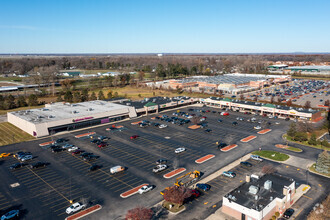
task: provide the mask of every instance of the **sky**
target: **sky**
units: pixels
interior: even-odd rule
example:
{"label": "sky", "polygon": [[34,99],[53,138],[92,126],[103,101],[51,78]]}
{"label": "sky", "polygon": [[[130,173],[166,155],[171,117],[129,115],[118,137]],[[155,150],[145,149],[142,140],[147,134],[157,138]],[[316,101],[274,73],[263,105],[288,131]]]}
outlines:
{"label": "sky", "polygon": [[330,52],[330,0],[324,0],[162,0],[0,0],[0,53],[165,53],[274,53],[307,52]]}

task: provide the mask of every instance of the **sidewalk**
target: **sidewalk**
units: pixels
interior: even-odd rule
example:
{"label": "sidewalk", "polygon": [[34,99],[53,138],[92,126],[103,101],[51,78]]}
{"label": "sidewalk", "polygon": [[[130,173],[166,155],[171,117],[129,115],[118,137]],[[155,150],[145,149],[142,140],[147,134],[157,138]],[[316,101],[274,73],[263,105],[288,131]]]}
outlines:
{"label": "sidewalk", "polygon": [[305,169],[308,169],[311,165],[315,163],[315,161],[303,158],[298,157],[288,154],[290,157],[285,161],[279,162],[281,163],[297,167]]}

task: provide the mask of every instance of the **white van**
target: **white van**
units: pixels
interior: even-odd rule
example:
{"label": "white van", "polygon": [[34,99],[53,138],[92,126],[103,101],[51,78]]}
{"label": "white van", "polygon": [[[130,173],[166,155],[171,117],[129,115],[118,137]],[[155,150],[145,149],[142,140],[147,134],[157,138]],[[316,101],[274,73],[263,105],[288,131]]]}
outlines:
{"label": "white van", "polygon": [[125,169],[123,166],[117,165],[119,166],[115,166],[111,168],[110,169],[110,173],[113,174],[126,170]]}

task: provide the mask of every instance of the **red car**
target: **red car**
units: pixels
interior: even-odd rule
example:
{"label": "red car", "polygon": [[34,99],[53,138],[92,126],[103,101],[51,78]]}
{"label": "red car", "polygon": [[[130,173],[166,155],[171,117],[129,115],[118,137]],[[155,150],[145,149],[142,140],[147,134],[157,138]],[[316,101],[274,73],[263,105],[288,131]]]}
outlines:
{"label": "red car", "polygon": [[136,139],[140,136],[136,135],[134,135],[129,138],[131,139]]}
{"label": "red car", "polygon": [[85,151],[81,150],[78,149],[74,151],[73,150],[72,155],[74,155],[79,154]]}
{"label": "red car", "polygon": [[224,112],[223,114],[224,116],[228,116],[230,114],[228,112]]}
{"label": "red car", "polygon": [[208,119],[206,118],[208,117],[204,116],[201,118]]}
{"label": "red car", "polygon": [[197,198],[200,196],[200,192],[197,190],[192,190],[192,195],[190,196]]}
{"label": "red car", "polygon": [[100,148],[108,146],[104,143],[102,143],[97,146]]}
{"label": "red car", "polygon": [[207,113],[211,112],[209,111],[211,110],[206,110]]}

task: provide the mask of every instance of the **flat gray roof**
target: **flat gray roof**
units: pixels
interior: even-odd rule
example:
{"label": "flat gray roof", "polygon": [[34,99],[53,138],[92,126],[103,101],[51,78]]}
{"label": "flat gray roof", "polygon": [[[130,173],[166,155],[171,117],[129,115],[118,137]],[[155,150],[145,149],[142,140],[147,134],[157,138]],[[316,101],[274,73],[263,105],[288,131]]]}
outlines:
{"label": "flat gray roof", "polygon": [[194,82],[204,82],[212,84],[235,84],[235,85],[239,84],[248,83],[248,82],[253,81],[266,80],[267,78],[262,76],[258,77],[253,76],[242,76],[224,75],[220,75],[218,76],[199,77],[197,78],[187,78],[180,80],[179,81],[183,83]]}
{"label": "flat gray roof", "polygon": [[309,65],[311,66],[291,66],[287,68],[290,69],[296,69],[307,70],[311,70],[316,69],[320,71],[330,71],[330,66],[325,66],[327,65],[321,66],[316,66],[318,65],[313,66]]}
{"label": "flat gray roof", "polygon": [[128,106],[118,104],[99,100],[96,101],[91,101],[71,104],[69,103],[59,103],[47,104],[45,108],[33,109],[25,111],[9,112],[12,114],[27,121],[37,124],[42,123],[61,120],[66,119],[83,119],[87,120],[88,117],[92,117],[96,114],[103,113],[116,110],[122,110],[127,112]]}

